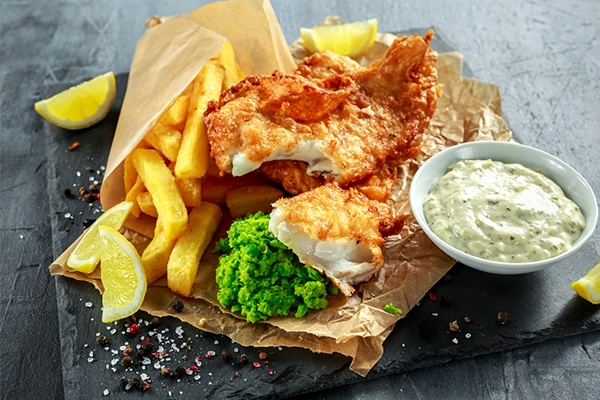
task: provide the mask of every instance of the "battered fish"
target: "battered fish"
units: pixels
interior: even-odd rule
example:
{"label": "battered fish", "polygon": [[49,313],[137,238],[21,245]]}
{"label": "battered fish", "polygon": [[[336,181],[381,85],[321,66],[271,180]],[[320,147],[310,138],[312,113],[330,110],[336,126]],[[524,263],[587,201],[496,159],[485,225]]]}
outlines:
{"label": "battered fish", "polygon": [[314,268],[323,273],[347,296],[351,296],[354,291],[353,285],[367,280],[375,274],[384,263],[383,253],[381,248],[385,236],[399,233],[403,226],[405,216],[395,216],[391,207],[386,204],[371,200],[354,189],[344,190],[335,183],[329,183],[291,198],[278,200],[274,205],[269,224],[269,230],[298,256],[301,262]]}
{"label": "battered fish", "polygon": [[238,176],[257,169],[265,162],[275,160],[298,160],[308,163],[307,173],[314,176],[322,176],[346,186],[372,177],[383,164],[394,166],[419,154],[422,135],[433,115],[440,92],[435,67],[437,56],[429,44],[434,34],[430,30],[423,38],[417,35],[396,39],[381,59],[367,68],[361,68],[349,59],[326,53],[303,62],[295,73],[284,75],[276,72],[269,76],[257,76],[249,77],[223,93],[219,102],[210,102],[205,118],[212,156],[221,170]]}

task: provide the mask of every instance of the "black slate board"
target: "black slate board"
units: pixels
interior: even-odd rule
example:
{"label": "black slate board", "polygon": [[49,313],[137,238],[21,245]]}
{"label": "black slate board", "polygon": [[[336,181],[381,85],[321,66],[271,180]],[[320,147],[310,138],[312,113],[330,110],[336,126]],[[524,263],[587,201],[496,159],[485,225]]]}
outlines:
{"label": "black slate board", "polygon": [[[179,352],[166,348],[172,360],[162,363],[171,367],[196,365],[195,357],[200,355],[202,362],[197,374],[180,378],[164,378],[152,363],[144,366],[134,354],[134,369],[125,369],[120,363],[122,346],[127,342],[134,346],[152,328],[143,325],[141,333],[134,337],[127,333],[124,323],[106,325],[101,322],[101,296],[91,285],[62,277],[56,277],[65,398],[101,397],[105,394],[135,396],[152,394],[156,397],[191,398],[282,398],[364,380],[348,369],[349,359],[339,355],[315,354],[305,350],[292,348],[245,348],[234,343],[227,337],[205,333],[174,318],[162,318],[157,331],[175,342]],[[548,270],[520,276],[503,276],[487,274],[457,264],[447,276],[429,291],[438,298],[434,301],[427,295],[396,327],[385,343],[385,354],[366,379],[433,365],[583,332],[598,330],[600,326],[600,307],[591,305],[576,296],[569,286],[578,276],[573,267],[577,265],[593,265],[594,252],[589,243],[578,254]],[[109,116],[96,126],[80,132],[71,132],[46,125],[46,139],[48,159],[48,192],[52,217],[53,251],[56,258],[81,234],[84,220],[97,218],[99,203],[83,203],[77,196],[78,187],[90,185],[90,178],[101,181],[127,81],[127,74],[117,77],[118,94]],[[132,389],[127,393],[118,385],[121,378],[138,378],[145,372],[152,382],[148,393]],[[439,52],[452,51],[450,43],[437,30],[433,45]],[[94,343],[98,332],[106,335],[110,341],[106,349]],[[497,323],[496,316],[499,311],[508,312],[509,320],[504,326]],[[226,364],[219,356],[224,349],[230,351],[234,359]],[[249,356],[250,365],[240,366],[236,358],[242,354]],[[451,333],[448,323],[457,320],[461,331]],[[66,87],[59,85],[47,88],[46,94],[53,94]],[[269,364],[259,360],[259,351],[267,352]],[[73,151],[66,150],[75,140],[81,145]],[[67,187],[75,195],[69,198],[63,193]],[[141,312],[138,316],[148,321],[151,317]],[[205,357],[211,350],[216,354],[211,360]],[[441,301],[444,294],[449,295],[450,303]],[[180,338],[176,331],[178,326],[184,330]],[[259,362],[261,368],[252,368],[252,362]],[[152,340],[157,350],[158,342],[154,335]],[[462,319],[468,316],[472,322],[468,324]],[[464,76],[470,76],[470,71],[465,67]],[[187,349],[182,348],[183,341],[189,344]]]}

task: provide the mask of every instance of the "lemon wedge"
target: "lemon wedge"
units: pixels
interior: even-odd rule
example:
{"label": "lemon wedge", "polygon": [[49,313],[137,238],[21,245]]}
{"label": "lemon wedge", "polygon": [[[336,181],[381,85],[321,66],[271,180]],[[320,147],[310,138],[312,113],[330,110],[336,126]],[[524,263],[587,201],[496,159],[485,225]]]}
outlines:
{"label": "lemon wedge", "polygon": [[311,29],[305,28],[300,29],[301,36],[307,48],[313,53],[325,50],[329,50],[345,56],[354,57],[366,52],[373,44],[377,33],[378,22],[376,18],[369,20],[339,25],[316,27]]}
{"label": "lemon wedge", "polygon": [[144,299],[147,287],[146,277],[141,259],[136,249],[126,238],[113,228],[101,225],[98,229],[101,242],[101,279],[104,289],[102,296],[103,311],[102,321],[106,323],[118,320],[132,315],[139,310]]}
{"label": "lemon wedge", "polygon": [[99,217],[84,234],[81,240],[69,257],[67,261],[68,266],[78,271],[88,274],[94,271],[100,261],[101,244],[99,233],[99,227],[102,225],[110,227],[114,229],[119,229],[127,217],[133,205],[133,202],[122,202],[111,208]]}
{"label": "lemon wedge", "polygon": [[109,72],[60,92],[52,97],[35,103],[34,108],[40,115],[54,125],[70,130],[74,130],[86,128],[104,119],[108,113],[116,95],[116,81],[113,72]]}
{"label": "lemon wedge", "polygon": [[595,267],[590,270],[587,274],[578,280],[572,283],[571,287],[579,295],[593,304],[600,304],[600,262]]}

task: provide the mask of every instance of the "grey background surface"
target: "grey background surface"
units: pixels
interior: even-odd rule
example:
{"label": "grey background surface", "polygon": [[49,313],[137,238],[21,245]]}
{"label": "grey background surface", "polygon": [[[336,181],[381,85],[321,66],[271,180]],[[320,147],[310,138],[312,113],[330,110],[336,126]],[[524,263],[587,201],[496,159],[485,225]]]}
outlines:
{"label": "grey background surface", "polygon": [[[73,377],[63,367],[56,292],[64,287],[48,274],[47,267],[58,254],[53,247],[51,205],[49,201],[48,150],[44,135],[44,121],[33,112],[32,105],[48,85],[75,83],[112,69],[116,74],[127,72],[147,16],[169,15],[190,11],[205,1],[0,1],[0,224],[0,330],[0,398],[63,398]],[[600,46],[598,42],[600,3],[596,1],[412,1],[280,1],[272,2],[288,43],[297,37],[299,27],[317,25],[326,15],[338,15],[349,21],[378,18],[380,31],[398,31],[434,26],[463,54],[475,77],[501,87],[504,114],[518,140],[556,155],[576,168],[589,182],[598,196],[600,192],[600,137],[599,88]],[[597,331],[544,342],[503,351],[368,380],[300,397],[344,399],[377,398],[488,398],[492,399],[549,398],[597,398],[600,391],[600,335]],[[599,228],[567,278],[574,281],[600,260]],[[539,277],[526,290],[540,293],[552,310],[553,281]],[[85,397],[101,397],[96,390]],[[544,282],[542,289],[535,283]]]}

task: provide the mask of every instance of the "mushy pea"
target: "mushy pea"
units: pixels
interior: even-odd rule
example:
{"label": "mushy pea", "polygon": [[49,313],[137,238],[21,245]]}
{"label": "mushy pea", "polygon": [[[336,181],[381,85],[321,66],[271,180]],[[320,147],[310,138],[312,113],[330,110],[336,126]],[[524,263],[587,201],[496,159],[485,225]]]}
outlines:
{"label": "mushy pea", "polygon": [[567,251],[578,238],[585,225],[584,217],[576,204],[565,196],[560,187],[542,174],[518,164],[507,164],[490,160],[462,160],[450,167],[447,173],[432,186],[423,206],[424,215],[433,232],[450,245],[468,254],[490,260],[515,263],[536,261],[550,258]]}
{"label": "mushy pea", "polygon": [[259,212],[234,221],[229,229],[227,238],[223,238],[218,242],[215,250],[224,252],[219,259],[219,265],[216,271],[216,280],[220,289],[217,295],[219,302],[225,307],[231,307],[232,312],[239,311],[248,321],[253,323],[273,316],[287,315],[294,309],[296,317],[301,317],[310,309],[325,309],[328,304],[326,297],[329,288],[331,293],[335,293],[335,287],[328,285],[329,281],[316,270],[301,263],[295,254],[274,236],[268,229],[269,215]]}

